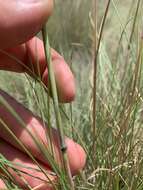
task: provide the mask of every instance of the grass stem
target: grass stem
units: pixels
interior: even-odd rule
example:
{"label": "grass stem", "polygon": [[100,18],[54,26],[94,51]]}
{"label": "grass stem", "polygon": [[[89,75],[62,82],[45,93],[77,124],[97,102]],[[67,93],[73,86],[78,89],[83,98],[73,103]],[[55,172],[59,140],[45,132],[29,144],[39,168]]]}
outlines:
{"label": "grass stem", "polygon": [[48,26],[44,25],[42,31],[43,39],[44,43],[45,53],[47,64],[49,75],[49,83],[52,95],[54,108],[56,120],[57,128],[59,136],[60,143],[61,155],[65,172],[68,178],[69,185],[70,189],[74,190],[74,184],[72,179],[72,175],[71,174],[68,160],[67,155],[67,147],[66,147],[64,134],[62,126],[62,122],[60,113],[60,109],[58,100],[58,96],[56,84],[55,77],[52,65],[51,55],[49,41],[48,36],[47,27]]}

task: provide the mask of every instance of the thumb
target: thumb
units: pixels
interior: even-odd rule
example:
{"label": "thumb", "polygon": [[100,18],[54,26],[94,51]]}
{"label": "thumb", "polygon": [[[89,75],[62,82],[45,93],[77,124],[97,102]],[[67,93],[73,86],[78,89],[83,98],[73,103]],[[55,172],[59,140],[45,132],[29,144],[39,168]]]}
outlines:
{"label": "thumb", "polygon": [[51,14],[53,6],[53,0],[12,0],[14,1],[4,0],[6,1],[1,1],[0,6],[0,47],[1,49],[13,47],[26,41],[35,35],[41,28],[43,24]]}

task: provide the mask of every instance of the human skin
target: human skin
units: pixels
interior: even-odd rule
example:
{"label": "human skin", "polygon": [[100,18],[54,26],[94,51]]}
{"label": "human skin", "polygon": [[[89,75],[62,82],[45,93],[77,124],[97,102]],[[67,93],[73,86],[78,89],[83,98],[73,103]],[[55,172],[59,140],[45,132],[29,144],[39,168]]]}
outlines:
{"label": "human skin", "polygon": [[[34,36],[40,30],[52,12],[53,4],[52,0],[6,0],[1,2],[0,5],[0,70],[5,70],[22,73],[25,72],[33,77],[40,74],[42,80],[47,86],[48,72],[45,60],[43,42]],[[58,92],[59,100],[64,103],[74,100],[75,94],[75,84],[73,75],[63,58],[55,50],[51,49],[52,60]],[[20,141],[24,143],[25,147],[29,149],[39,162],[43,166],[50,172],[51,168],[46,159],[42,156],[26,129],[23,129],[20,124],[4,106],[0,103],[0,121],[4,121],[17,137]],[[0,96],[4,97],[5,99],[19,115],[26,124],[26,128],[32,132],[37,137],[48,147],[49,146],[46,138],[46,134],[44,125],[40,118],[33,115],[34,114],[20,104],[14,99],[0,89]],[[12,137],[7,133],[2,124],[0,124],[0,152],[9,160],[13,162],[18,162],[31,167],[37,168],[36,164],[26,155],[19,145],[17,145]],[[75,174],[84,167],[86,158],[85,153],[82,147],[73,141],[66,137],[67,153],[72,174]],[[60,163],[59,144],[57,131],[53,130],[53,142],[56,154],[56,161]],[[32,188],[44,183],[37,179],[25,174],[22,174]],[[23,171],[33,175],[45,179],[45,176],[41,173],[24,168]],[[20,178],[16,174],[16,173],[10,170],[10,171],[19,184],[21,185],[23,189],[27,189]],[[50,185],[41,185],[40,190],[51,190]],[[0,180],[0,189],[4,189],[4,183]],[[38,59],[40,72],[39,74],[36,61],[38,55]],[[49,175],[50,179],[55,180],[55,177]],[[9,55],[11,55],[19,60],[18,62]],[[38,50],[35,53],[35,43]]]}

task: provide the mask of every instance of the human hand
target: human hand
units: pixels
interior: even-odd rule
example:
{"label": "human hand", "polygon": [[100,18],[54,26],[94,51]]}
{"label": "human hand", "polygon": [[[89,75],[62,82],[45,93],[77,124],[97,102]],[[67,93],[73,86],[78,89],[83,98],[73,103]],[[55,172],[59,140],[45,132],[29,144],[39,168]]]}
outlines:
{"label": "human hand", "polygon": [[[32,76],[38,75],[38,68],[36,64],[35,41],[37,45],[40,73],[43,82],[47,85],[48,72],[46,66],[43,45],[41,41],[34,36],[41,28],[43,24],[51,13],[52,11],[53,4],[52,0],[14,0],[12,1],[6,0],[1,2],[0,11],[0,70],[7,70],[17,72],[26,72]],[[62,102],[68,102],[73,100],[75,95],[75,89],[74,78],[69,68],[62,57],[54,50],[52,48],[51,52],[56,81],[58,90],[59,100]],[[32,139],[26,129],[21,129],[20,124],[4,106],[0,105],[0,120],[7,124],[10,129],[17,137],[39,161],[47,170],[51,170],[50,166],[40,152]],[[21,148],[7,132],[3,126],[4,125],[0,122],[0,135],[1,139],[0,146],[0,153],[3,154],[6,158],[14,163],[18,162],[33,168],[37,168],[36,164],[21,150]],[[45,129],[41,120],[7,94],[0,89],[0,96],[4,97],[6,100],[20,116],[26,124],[27,128],[37,137],[37,133],[41,141],[48,146]],[[82,169],[85,163],[85,153],[81,147],[70,139],[66,138],[67,150],[71,171],[74,176],[80,169]],[[41,173],[32,171],[27,168],[23,168],[22,170],[31,175],[22,174],[31,187],[35,187],[43,183],[39,179],[29,176],[32,175],[45,179],[45,176]],[[53,128],[53,142],[56,152],[56,160],[60,162],[58,137],[57,133]],[[17,181],[22,187],[24,189],[26,188],[20,177],[19,178],[13,170],[9,170]],[[40,190],[50,189],[50,187],[46,184],[41,186]],[[17,61],[8,56],[9,54],[17,58],[20,62]],[[5,188],[2,180],[0,184],[0,189]],[[54,176],[49,175],[50,179],[55,180]],[[32,62],[28,61],[30,56]],[[28,72],[30,68],[32,72]]]}

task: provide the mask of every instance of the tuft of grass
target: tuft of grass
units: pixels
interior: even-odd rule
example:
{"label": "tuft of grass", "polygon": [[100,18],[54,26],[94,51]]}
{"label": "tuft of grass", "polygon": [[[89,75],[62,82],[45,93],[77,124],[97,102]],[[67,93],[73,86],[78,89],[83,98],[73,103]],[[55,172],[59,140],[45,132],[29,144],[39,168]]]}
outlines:
{"label": "tuft of grass", "polygon": [[[93,8],[90,1],[83,0],[71,1],[62,1],[56,1],[56,8],[53,16],[48,25],[48,30],[51,46],[59,50],[66,59],[73,71],[75,75],[77,83],[77,96],[75,101],[70,105],[60,105],[60,112],[62,119],[62,125],[66,134],[82,145],[87,155],[87,162],[85,167],[78,175],[73,178],[75,189],[92,190],[143,190],[143,143],[142,139],[143,133],[143,121],[142,116],[143,110],[142,106],[143,100],[143,72],[142,68],[143,54],[143,44],[142,31],[143,25],[142,14],[143,2],[140,0],[128,0],[124,1],[114,0],[110,0],[110,7],[107,6],[109,1],[97,0],[96,11],[92,14]],[[21,88],[21,83],[19,83],[19,76],[16,76],[15,82],[17,85],[17,89],[13,89],[9,86],[3,88],[13,94],[28,107],[41,117],[43,121],[48,121],[47,116],[49,112],[48,102],[46,94],[40,85],[28,78],[28,80],[23,79],[24,88]],[[58,182],[66,188],[66,180],[60,177]],[[5,73],[1,73],[2,83],[7,80]],[[8,187],[13,182],[13,178],[5,181]],[[56,125],[55,119],[51,116],[50,120],[52,126]],[[93,68],[93,54],[96,59],[96,69]],[[93,132],[93,119],[95,123],[96,137]],[[41,148],[44,154],[49,155],[45,148]],[[63,175],[58,167],[57,172],[61,177]],[[54,111],[50,102],[50,113]],[[93,89],[96,90],[93,97]],[[93,150],[93,144],[97,145]],[[5,165],[3,160],[1,167]],[[48,160],[52,157],[46,156]],[[52,158],[50,164],[54,163]],[[91,53],[94,48],[94,54]],[[98,57],[96,55],[98,48]],[[93,115],[93,106],[95,106]],[[62,187],[57,188],[62,190]]]}

